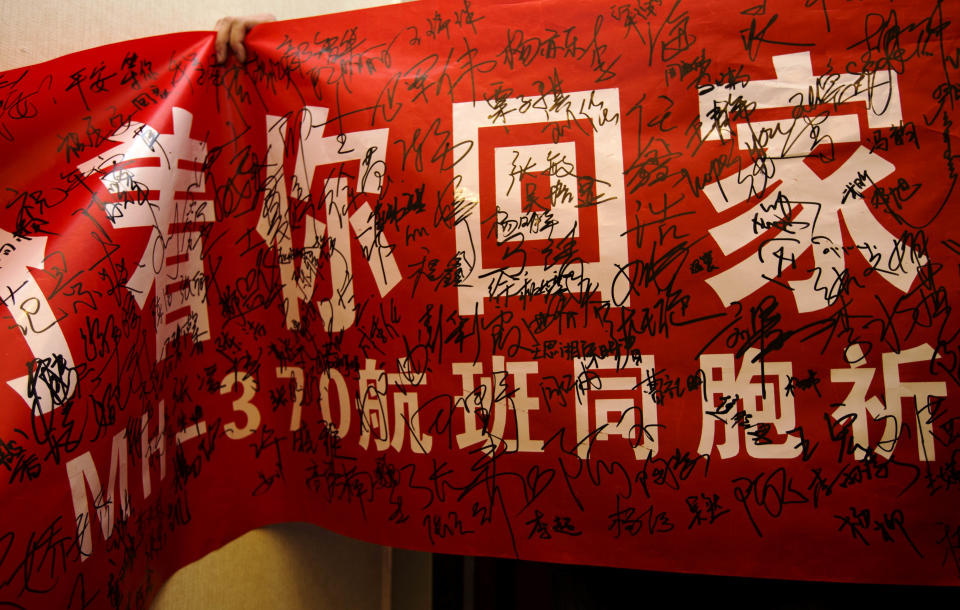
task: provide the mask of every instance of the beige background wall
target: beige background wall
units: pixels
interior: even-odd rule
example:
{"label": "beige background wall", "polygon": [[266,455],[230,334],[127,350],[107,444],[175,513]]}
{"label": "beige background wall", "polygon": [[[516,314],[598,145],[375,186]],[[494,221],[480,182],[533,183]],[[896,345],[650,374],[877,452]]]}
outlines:
{"label": "beige background wall", "polygon": [[241,15],[257,13],[273,13],[279,19],[291,19],[338,11],[388,4],[389,0],[92,0],[30,0],[26,2],[0,0],[0,71],[48,60],[75,51],[120,41],[174,32],[201,30],[211,30],[218,19],[226,15]]}
{"label": "beige background wall", "polygon": [[[412,610],[430,608],[430,554],[396,551],[346,538],[303,523],[274,525],[250,533],[177,572],[158,594],[153,610],[225,608],[238,609],[280,608],[301,609]],[[45,61],[71,52],[125,40],[179,31],[210,30],[221,16],[271,12],[282,20],[388,3],[384,0],[338,0],[322,2],[300,0],[154,0],[121,2],[116,0],[31,0],[27,2],[0,0],[0,71]]]}

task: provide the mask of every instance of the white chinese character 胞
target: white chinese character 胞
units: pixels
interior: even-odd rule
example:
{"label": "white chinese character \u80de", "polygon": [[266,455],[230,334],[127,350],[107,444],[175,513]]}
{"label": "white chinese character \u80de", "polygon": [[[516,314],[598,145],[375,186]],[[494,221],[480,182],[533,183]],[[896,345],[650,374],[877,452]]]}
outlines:
{"label": "white chinese character \u80de", "polygon": [[173,133],[161,133],[149,125],[134,122],[114,133],[108,140],[119,144],[77,167],[85,175],[96,174],[108,191],[120,200],[105,206],[110,222],[117,228],[152,227],[151,235],[138,264],[126,285],[142,310],[153,287],[154,293],[153,308],[157,324],[156,357],[158,361],[169,355],[168,345],[179,336],[191,337],[194,342],[207,340],[210,334],[206,303],[207,282],[202,256],[201,225],[216,220],[214,206],[207,196],[202,166],[207,156],[207,143],[191,137],[193,114],[175,106],[172,110]]}
{"label": "white chinese character \u80de", "polygon": [[[744,298],[770,282],[790,287],[799,312],[815,311],[833,304],[847,283],[845,253],[856,249],[875,272],[901,291],[907,291],[925,260],[880,224],[865,201],[863,193],[894,172],[896,166],[861,146],[827,178],[821,178],[804,161],[822,146],[861,141],[857,114],[837,114],[843,110],[831,110],[831,114],[802,115],[794,112],[792,118],[766,121],[734,120],[739,149],[749,149],[759,156],[756,162],[761,186],[740,171],[706,185],[702,190],[720,213],[764,192],[768,180],[771,192],[744,212],[710,230],[711,235],[726,256],[751,246],[757,252],[707,280],[726,306]],[[865,103],[870,127],[890,127],[902,121],[896,72],[813,75],[809,52],[773,57],[777,79],[759,80],[731,89],[718,88],[699,98],[702,139],[711,141],[732,135],[731,117],[743,118],[754,111],[774,108],[795,109],[800,105]],[[812,248],[815,268],[807,279],[785,282],[781,278],[786,268],[793,268],[801,255]],[[844,247],[841,220],[853,241],[852,246]]]}
{"label": "white chinese character \u80de", "polygon": [[[764,362],[761,370],[758,349],[749,349],[744,353],[739,371],[735,370],[734,354],[703,354],[700,359],[700,367],[706,373],[708,391],[702,400],[703,422],[698,453],[710,456],[715,445],[722,460],[739,455],[741,428],[749,438],[746,445],[748,455],[755,458],[790,459],[802,454],[799,438],[789,435],[796,427],[795,409],[792,395],[786,391],[787,380],[792,377],[792,364],[788,362]],[[716,427],[723,429],[724,441],[720,444],[715,444]],[[782,441],[774,442],[773,433],[783,437]]]}

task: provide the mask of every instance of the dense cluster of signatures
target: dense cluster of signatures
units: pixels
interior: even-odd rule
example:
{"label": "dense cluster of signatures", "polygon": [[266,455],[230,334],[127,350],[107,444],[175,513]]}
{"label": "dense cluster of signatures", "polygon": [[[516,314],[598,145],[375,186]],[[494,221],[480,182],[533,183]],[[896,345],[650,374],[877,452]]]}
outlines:
{"label": "dense cluster of signatures", "polygon": [[[960,518],[951,510],[960,493],[960,318],[953,311],[960,246],[945,229],[957,200],[953,116],[960,98],[960,60],[946,2],[908,10],[889,4],[839,18],[829,0],[779,14],[766,0],[731,14],[722,45],[689,0],[642,0],[584,5],[534,25],[502,16],[527,9],[461,2],[412,11],[409,23],[358,25],[313,35],[279,34],[273,52],[219,67],[205,54],[133,52],[41,79],[29,68],[0,74],[0,140],[6,153],[26,146],[21,124],[55,124],[54,173],[25,188],[4,187],[0,235],[0,298],[7,331],[30,360],[6,367],[14,425],[0,429],[0,481],[11,499],[47,482],[54,502],[28,529],[8,521],[0,529],[0,604],[27,608],[54,594],[64,607],[146,607],[166,575],[153,573],[166,548],[211,516],[202,499],[226,476],[243,503],[302,496],[336,519],[350,518],[411,547],[541,558],[566,547],[602,564],[601,548],[629,558],[651,545],[739,539],[738,544],[773,544],[799,534],[831,541],[841,553],[888,553],[960,580]],[[186,90],[235,120],[218,132],[184,101]],[[50,98],[77,108],[78,122],[53,123]],[[833,58],[818,49],[823,37],[844,41]]]}

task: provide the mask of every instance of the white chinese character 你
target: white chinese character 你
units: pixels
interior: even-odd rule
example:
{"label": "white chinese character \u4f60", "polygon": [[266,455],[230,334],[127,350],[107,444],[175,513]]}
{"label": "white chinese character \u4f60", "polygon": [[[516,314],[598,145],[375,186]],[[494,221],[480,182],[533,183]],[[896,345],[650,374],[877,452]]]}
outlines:
{"label": "white chinese character \u4f60", "polygon": [[[268,171],[257,231],[270,246],[277,249],[287,328],[295,329],[300,323],[300,301],[312,302],[322,258],[329,260],[332,298],[317,301],[323,325],[328,332],[339,332],[354,325],[356,310],[351,229],[372,271],[380,296],[388,294],[402,279],[393,250],[369,205],[365,202],[351,212],[349,208],[356,193],[380,193],[383,186],[388,128],[324,136],[329,109],[322,107],[304,107],[299,115],[300,123],[290,126],[288,117],[266,116]],[[301,199],[309,199],[318,166],[334,166],[353,161],[359,162],[358,175],[354,178],[343,171],[333,171],[322,178],[323,190],[321,205],[326,212],[326,223],[308,213],[303,214],[304,232],[300,247],[295,247],[288,191]],[[286,145],[291,140],[299,143],[295,172],[288,189],[284,160]]]}

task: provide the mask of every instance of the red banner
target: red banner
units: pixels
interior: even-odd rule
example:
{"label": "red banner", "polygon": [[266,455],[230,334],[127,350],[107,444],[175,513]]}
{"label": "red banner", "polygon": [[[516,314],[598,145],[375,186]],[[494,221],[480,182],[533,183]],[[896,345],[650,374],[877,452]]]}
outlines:
{"label": "red banner", "polygon": [[949,225],[958,205],[954,115],[960,94],[956,6],[938,2],[651,2],[418,3],[261,26],[248,37],[249,61],[215,66],[209,32],[172,35],[104,47],[0,75],[2,209],[0,280],[4,318],[1,450],[4,521],[0,535],[0,602],[19,607],[144,606],[171,571],[253,528],[277,521],[306,520],[358,538],[406,548],[672,571],[817,580],[954,585],[960,583],[960,320],[951,310],[957,294],[960,248]]}

